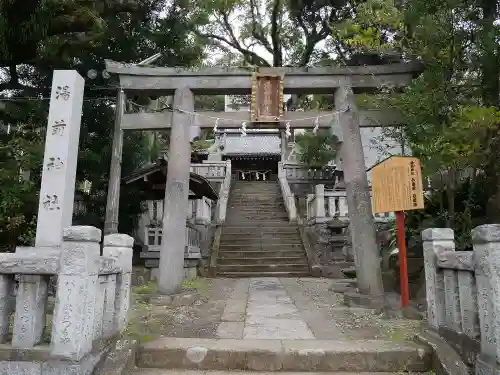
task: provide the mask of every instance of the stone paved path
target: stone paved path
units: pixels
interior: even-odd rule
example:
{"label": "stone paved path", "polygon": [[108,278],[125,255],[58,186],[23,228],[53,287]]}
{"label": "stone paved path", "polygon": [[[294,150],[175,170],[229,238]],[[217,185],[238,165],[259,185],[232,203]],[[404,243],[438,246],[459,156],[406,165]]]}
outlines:
{"label": "stone paved path", "polygon": [[196,283],[198,292],[188,299],[188,303],[159,305],[139,303],[134,304],[133,317],[130,324],[130,336],[138,339],[143,342],[165,337],[214,339],[218,338],[252,340],[261,339],[288,340],[292,339],[303,340],[311,339],[322,340],[360,340],[369,339],[402,340],[411,338],[420,326],[420,322],[403,319],[386,319],[370,310],[358,308],[349,308],[343,305],[343,295],[330,290],[331,284],[346,282],[339,280],[312,278],[268,278],[228,279],[218,278],[216,279],[198,279]]}
{"label": "stone paved path", "polygon": [[377,318],[371,310],[348,308],[342,305],[340,296],[327,290],[332,280],[288,278],[253,278],[236,280],[233,291],[227,302],[216,334],[218,338],[247,339],[321,339],[338,340],[389,337],[400,339],[411,333],[418,323],[402,319],[387,320],[383,321]]}

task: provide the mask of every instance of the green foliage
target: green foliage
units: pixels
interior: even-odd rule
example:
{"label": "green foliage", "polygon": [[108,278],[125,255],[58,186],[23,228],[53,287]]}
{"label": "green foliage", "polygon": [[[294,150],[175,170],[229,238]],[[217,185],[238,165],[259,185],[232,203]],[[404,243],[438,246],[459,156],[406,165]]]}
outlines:
{"label": "green foliage", "polygon": [[459,0],[432,1],[424,0],[415,0],[397,8],[392,1],[378,0],[368,0],[362,6],[358,6],[354,19],[344,23],[342,31],[349,45],[357,51],[364,52],[384,53],[388,51],[398,51],[402,57],[421,60],[425,65],[424,72],[402,91],[391,87],[381,87],[378,95],[370,100],[361,99],[371,107],[399,109],[404,125],[400,128],[383,128],[383,143],[389,138],[404,142],[414,155],[421,159],[425,177],[430,177],[433,182],[434,190],[428,197],[425,210],[408,213],[409,238],[419,238],[421,230],[431,226],[448,226],[456,230],[457,246],[460,250],[470,247],[470,229],[476,225],[488,222],[498,222],[500,215],[489,215],[486,210],[496,204],[488,203],[489,198],[498,194],[500,178],[497,167],[500,144],[499,124],[500,120],[499,103],[500,49],[497,44],[500,31],[497,22],[499,9],[491,2],[480,2],[472,3]]}
{"label": "green foliage", "polygon": [[0,247],[5,251],[12,251],[16,245],[33,245],[36,225],[36,217],[34,213],[38,207],[38,199],[39,179],[28,178],[29,171],[41,168],[40,161],[43,150],[42,134],[32,130],[26,125],[20,125],[16,133],[0,134]]}
{"label": "green foliage", "polygon": [[[185,10],[175,5],[165,6],[162,0],[115,1],[45,0],[7,0],[0,3],[0,98],[4,89],[17,88],[11,95],[19,97],[41,95],[48,96],[53,69],[77,69],[84,78],[89,70],[94,69],[99,73],[104,70],[104,58],[120,61],[137,62],[159,52],[163,52],[158,64],[179,65],[200,64],[202,47],[186,36],[190,31],[185,19]],[[21,101],[0,107],[0,247],[11,251],[16,245],[32,243],[35,229],[41,166],[48,107],[48,101]],[[72,220],[76,225],[92,225],[103,228],[108,185],[114,117],[114,101],[103,98],[116,95],[116,83],[115,79],[106,80],[99,74],[95,80],[86,79],[85,98],[83,109],[76,180],[79,187],[85,182],[91,189],[75,194],[84,208]],[[157,157],[163,139],[153,139],[140,132],[125,132],[122,159],[122,177],[132,173]],[[137,215],[143,211],[141,200],[145,197],[133,187],[121,185],[119,232],[131,234],[135,226]],[[30,171],[28,180],[19,180],[20,169]],[[12,129],[7,135],[6,128]]]}
{"label": "green foliage", "polygon": [[337,151],[338,138],[334,135],[327,132],[319,132],[315,134],[311,131],[304,131],[303,133],[296,136],[297,153],[300,161],[309,167],[314,168],[322,168],[335,158]]}
{"label": "green foliage", "polygon": [[206,140],[201,139],[197,140],[191,141],[192,151],[199,151],[208,149],[209,147],[213,145],[214,141],[213,139],[211,140]]}

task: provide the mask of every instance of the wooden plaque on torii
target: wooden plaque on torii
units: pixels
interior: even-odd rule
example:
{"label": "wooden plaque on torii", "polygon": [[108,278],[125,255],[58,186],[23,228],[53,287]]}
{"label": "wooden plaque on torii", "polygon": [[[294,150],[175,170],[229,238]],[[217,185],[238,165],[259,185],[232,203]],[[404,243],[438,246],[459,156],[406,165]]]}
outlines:
{"label": "wooden plaque on torii", "polygon": [[283,114],[283,74],[254,73],[252,77],[251,117],[252,122],[278,122],[282,120]]}

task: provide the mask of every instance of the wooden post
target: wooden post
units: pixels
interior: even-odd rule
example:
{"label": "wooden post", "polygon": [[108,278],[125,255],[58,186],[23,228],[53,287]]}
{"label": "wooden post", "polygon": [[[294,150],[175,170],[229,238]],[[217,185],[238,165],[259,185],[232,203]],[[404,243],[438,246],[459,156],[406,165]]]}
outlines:
{"label": "wooden post", "polygon": [[401,302],[402,309],[409,305],[409,290],[408,281],[407,258],[407,254],[405,232],[405,215],[404,211],[396,211],[396,220],[397,240],[399,251],[400,273]]}
{"label": "wooden post", "polygon": [[120,191],[121,169],[123,142],[123,131],[121,128],[121,123],[125,108],[125,99],[126,99],[124,91],[120,89],[117,95],[114,129],[113,138],[112,151],[110,171],[108,189],[106,209],[104,229],[104,234],[118,233],[119,202],[120,198]]}
{"label": "wooden post", "polygon": [[357,279],[357,285],[361,293],[381,298],[384,294],[374,220],[373,216],[364,156],[360,132],[358,111],[351,86],[343,86],[336,90],[335,97],[335,107],[339,112],[339,122],[341,126],[343,142],[341,149],[344,170],[347,199],[353,250],[358,260],[356,265]]}
{"label": "wooden post", "polygon": [[193,115],[182,111],[194,112],[194,96],[190,89],[183,87],[175,91],[174,106],[178,110],[174,112],[170,143],[164,205],[163,230],[163,237],[160,255],[159,268],[158,288],[159,292],[167,294],[175,293],[180,289],[184,274],[184,253],[186,242],[185,232],[186,228],[186,214],[188,207],[190,161],[191,148],[190,143],[191,126],[193,119]]}

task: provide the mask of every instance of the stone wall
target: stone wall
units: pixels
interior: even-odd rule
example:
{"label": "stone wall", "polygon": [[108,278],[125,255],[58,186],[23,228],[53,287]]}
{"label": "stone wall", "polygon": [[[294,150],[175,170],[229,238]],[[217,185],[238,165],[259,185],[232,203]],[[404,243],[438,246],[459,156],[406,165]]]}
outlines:
{"label": "stone wall", "polygon": [[[101,231],[93,227],[70,227],[65,230],[61,248],[17,248],[15,254],[0,254],[0,342],[3,346],[0,367],[0,374],[57,375],[63,374],[90,375],[112,346],[114,338],[126,327],[130,301],[133,238],[127,235],[115,234],[105,236],[101,255]],[[49,303],[48,288],[50,277],[56,275],[57,279],[55,305]],[[17,293],[12,295],[13,285],[17,275],[19,282]],[[14,307],[14,325],[9,321]],[[52,326],[45,324],[52,321]]]}
{"label": "stone wall", "polygon": [[463,361],[479,375],[486,374],[500,374],[500,346],[498,345],[500,336],[500,225],[482,225],[472,230],[473,251],[455,251],[454,235],[453,230],[446,228],[437,228],[427,229],[422,232],[425,267],[427,317],[430,328],[439,333],[461,356]]}

